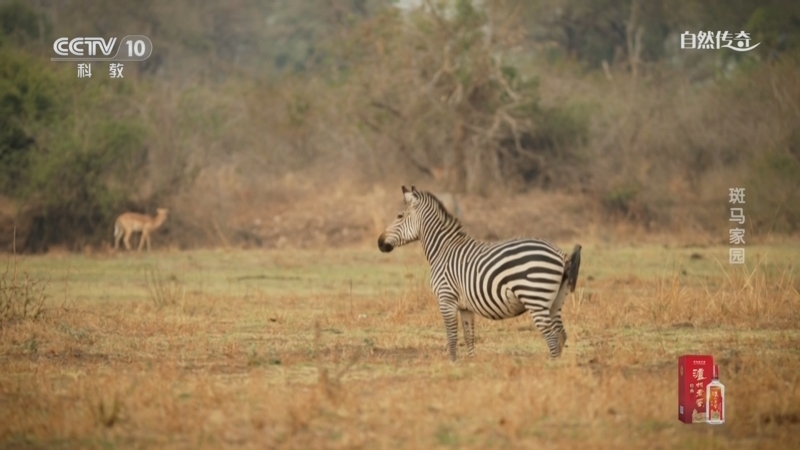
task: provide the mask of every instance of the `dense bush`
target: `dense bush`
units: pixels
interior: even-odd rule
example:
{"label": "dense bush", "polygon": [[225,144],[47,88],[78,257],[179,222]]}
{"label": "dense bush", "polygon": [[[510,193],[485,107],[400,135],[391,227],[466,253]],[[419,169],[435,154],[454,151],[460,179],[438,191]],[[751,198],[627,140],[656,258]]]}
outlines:
{"label": "dense bush", "polygon": [[340,61],[350,61],[347,66],[332,71],[342,82],[330,95],[354,99],[347,112],[377,154],[369,159],[382,162],[385,172],[400,164],[419,174],[437,178],[451,190],[482,193],[505,188],[517,189],[534,186],[567,186],[566,173],[574,173],[580,147],[586,143],[588,132],[588,117],[581,105],[543,105],[540,100],[538,79],[521,73],[508,44],[518,40],[519,26],[503,27],[493,22],[487,13],[474,7],[470,1],[458,0],[452,9],[431,7],[428,12],[416,11],[406,15],[388,10],[345,35],[345,44],[329,52]]}
{"label": "dense bush", "polygon": [[22,218],[40,224],[35,231],[26,236],[24,247],[28,249],[41,249],[49,244],[63,242],[75,245],[91,242],[97,230],[108,230],[115,214],[124,206],[146,160],[146,129],[131,113],[128,93],[108,81],[94,80],[90,83],[81,83],[71,72],[9,48],[0,50],[0,165],[0,193],[18,201]]}
{"label": "dense bush", "polygon": [[[789,232],[800,228],[798,108],[800,91],[796,75],[800,62],[800,6],[778,1],[692,2],[625,0],[554,0],[545,2],[425,0],[421,9],[401,10],[382,0],[350,0],[324,3],[281,0],[270,2],[226,1],[197,7],[191,1],[143,2],[135,9],[111,0],[76,0],[35,9],[22,1],[0,4],[0,201],[10,198],[20,211],[16,219],[28,250],[40,250],[55,242],[77,247],[109,240],[114,216],[127,208],[149,213],[158,205],[174,209],[169,222],[192,237],[171,236],[182,245],[197,245],[205,239],[224,241],[232,220],[241,220],[253,199],[291,198],[291,192],[278,193],[277,180],[296,176],[307,184],[417,182],[460,193],[486,194],[542,188],[583,194],[595,200],[610,217],[670,228],[684,222],[716,234],[723,226],[728,187],[748,188],[748,216],[758,231]],[[73,65],[48,62],[53,36],[112,35],[123,29],[137,29],[158,43],[158,51],[145,63],[127,65],[124,83],[100,77],[78,81]],[[761,45],[753,52],[677,50],[678,35],[687,30],[748,30]]]}

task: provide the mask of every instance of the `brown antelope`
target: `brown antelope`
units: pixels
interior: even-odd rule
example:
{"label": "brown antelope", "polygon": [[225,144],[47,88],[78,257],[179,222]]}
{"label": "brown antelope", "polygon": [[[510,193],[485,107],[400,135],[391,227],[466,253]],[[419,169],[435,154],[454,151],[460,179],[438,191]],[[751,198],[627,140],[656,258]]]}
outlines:
{"label": "brown antelope", "polygon": [[131,251],[130,242],[130,237],[135,232],[140,232],[142,233],[137,251],[141,251],[144,244],[147,243],[147,250],[150,251],[150,233],[160,227],[167,219],[168,209],[158,207],[156,217],[151,217],[143,214],[128,212],[121,214],[116,220],[114,230],[114,239],[115,237],[114,250],[118,249],[120,240],[124,238],[124,243],[127,250]]}

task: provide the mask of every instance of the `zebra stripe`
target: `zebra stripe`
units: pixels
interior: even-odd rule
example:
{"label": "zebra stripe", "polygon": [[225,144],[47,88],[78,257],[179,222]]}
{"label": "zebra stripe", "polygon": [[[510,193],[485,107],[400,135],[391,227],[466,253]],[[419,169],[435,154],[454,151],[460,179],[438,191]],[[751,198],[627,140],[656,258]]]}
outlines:
{"label": "zebra stripe", "polygon": [[450,214],[436,197],[429,193],[402,186],[406,207],[378,239],[379,250],[387,254],[397,247],[420,240],[431,269],[431,287],[438,300],[447,335],[447,349],[452,360],[457,358],[457,320],[459,314],[469,355],[474,357],[474,314],[493,320],[501,320],[516,317],[527,311],[546,340],[551,358],[559,358],[567,338],[561,315],[561,311],[566,293],[574,291],[579,271],[581,245],[576,245],[572,254],[568,255],[548,241],[539,239],[512,239],[493,243],[481,242],[470,237],[457,219]]}

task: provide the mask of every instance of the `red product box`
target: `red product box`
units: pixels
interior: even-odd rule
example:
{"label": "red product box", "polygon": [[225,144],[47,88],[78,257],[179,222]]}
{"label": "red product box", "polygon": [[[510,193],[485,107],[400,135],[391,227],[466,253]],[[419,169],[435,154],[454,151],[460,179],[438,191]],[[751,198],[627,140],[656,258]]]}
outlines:
{"label": "red product box", "polygon": [[678,390],[679,412],[679,421],[689,424],[706,422],[706,386],[711,382],[714,364],[712,355],[684,355],[679,357],[679,385]]}

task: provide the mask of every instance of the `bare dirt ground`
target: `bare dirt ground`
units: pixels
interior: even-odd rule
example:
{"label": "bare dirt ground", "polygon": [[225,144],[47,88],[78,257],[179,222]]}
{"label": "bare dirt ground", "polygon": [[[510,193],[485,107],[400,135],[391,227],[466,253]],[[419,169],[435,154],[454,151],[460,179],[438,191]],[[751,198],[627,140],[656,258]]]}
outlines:
{"label": "bare dirt ground", "polygon": [[[244,202],[238,202],[233,198],[222,216],[229,219],[218,225],[207,219],[209,209],[189,207],[176,211],[167,224],[162,239],[173,244],[186,240],[181,233],[197,233],[190,227],[182,230],[180,220],[189,220],[195,223],[206,223],[202,234],[211,245],[234,248],[296,248],[345,247],[371,244],[403,206],[400,184],[366,184],[358,187],[345,183],[333,184],[323,192],[311,184],[305,185],[294,177],[272,183],[275,192],[262,186],[260,195],[247,196],[247,189],[242,188]],[[676,224],[653,223],[654,230],[620,216],[608,214],[592,197],[534,190],[530,192],[486,195],[456,195],[461,220],[470,234],[481,239],[493,240],[515,236],[526,236],[577,242],[645,242],[675,245],[724,245],[727,231],[724,206],[727,199],[720,198],[719,234],[712,233],[689,221],[675,220]],[[417,188],[440,194],[447,191],[436,185],[421,185]]]}
{"label": "bare dirt ground", "polygon": [[[544,341],[526,317],[499,322],[477,321],[477,357],[468,360],[462,345],[456,365],[443,354],[445,339],[442,321],[426,283],[427,267],[418,247],[402,248],[387,256],[370,246],[343,249],[159,252],[148,254],[87,255],[66,254],[20,257],[17,266],[18,285],[24,272],[35,280],[47,280],[45,313],[37,318],[16,316],[2,320],[0,339],[0,447],[9,448],[625,448],[795,448],[800,442],[799,336],[800,284],[792,273],[800,247],[749,247],[747,269],[728,266],[726,247],[669,249],[659,246],[620,247],[598,243],[585,246],[578,291],[565,304],[564,315],[570,341],[561,360],[549,362]],[[685,425],[677,421],[677,356],[689,353],[712,354],[719,365],[728,400],[727,421],[723,426]],[[14,273],[13,259],[3,285],[6,293]],[[559,242],[568,248],[571,238]]]}

